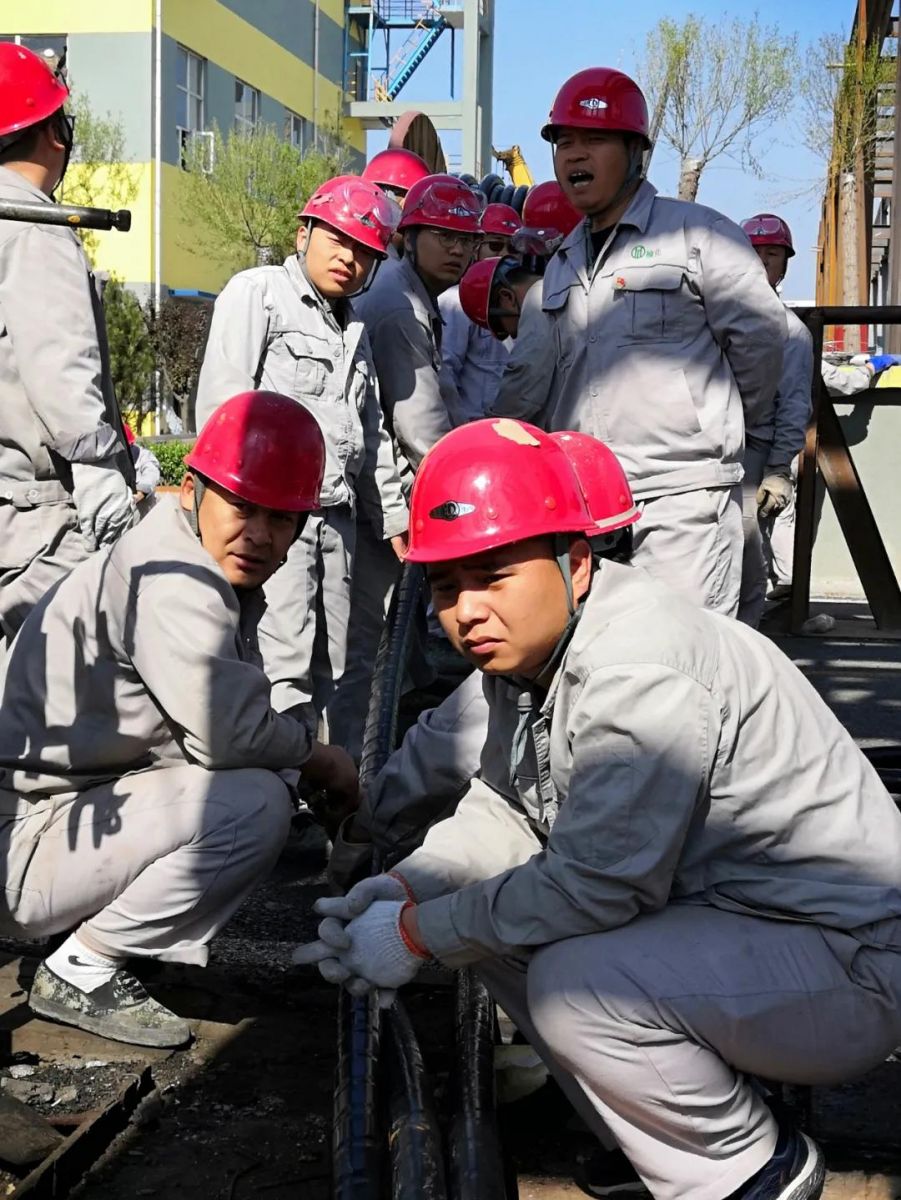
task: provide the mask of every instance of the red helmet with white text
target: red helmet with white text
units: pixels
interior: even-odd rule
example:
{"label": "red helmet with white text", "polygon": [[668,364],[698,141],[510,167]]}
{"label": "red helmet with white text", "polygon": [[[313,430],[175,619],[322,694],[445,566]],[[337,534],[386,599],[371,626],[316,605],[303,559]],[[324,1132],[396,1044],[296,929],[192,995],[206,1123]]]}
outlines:
{"label": "red helmet with white text", "polygon": [[583,219],[583,215],[568,200],[560,184],[555,181],[548,181],[536,185],[529,190],[523,206],[523,223],[526,227],[540,229],[557,229],[565,238]]}
{"label": "red helmet with white text", "polygon": [[615,69],[604,67],[593,67],[578,72],[563,84],[556,96],[547,122],[540,132],[545,141],[555,142],[562,127],[592,129],[635,134],[643,139],[646,145],[650,146],[648,113],[645,98],[640,88],[630,77]]}
{"label": "red helmet with white text", "polygon": [[749,238],[753,246],[771,245],[785,248],[789,258],[795,255],[790,228],[786,222],[775,214],[761,213],[751,217],[741,222],[741,227]]}
{"label": "red helmet with white text", "polygon": [[484,196],[453,176],[445,174],[436,174],[427,177],[414,184],[406,196],[402,217],[398,226],[399,230],[420,227],[429,227],[473,234],[478,234],[480,230],[479,223],[485,204]]}
{"label": "red helmet with white text", "polygon": [[62,107],[69,95],[69,89],[44,59],[29,49],[11,42],[0,42],[0,139],[12,140],[9,135],[17,134],[29,127],[40,123]]}
{"label": "red helmet with white text", "polygon": [[382,258],[387,257],[387,248],[400,220],[402,210],[375,184],[353,175],[342,175],[327,181],[315,191],[299,214],[299,218],[312,218],[343,233]]}
{"label": "red helmet with white text", "polygon": [[594,523],[578,479],[564,449],[542,430],[520,421],[504,418],[479,420],[457,428],[442,437],[425,456],[414,481],[410,509],[408,561],[427,563],[460,559],[529,538],[571,533],[579,534]]}
{"label": "red helmet with white text", "polygon": [[586,536],[593,537],[609,533],[633,524],[639,519],[640,513],[634,501],[628,481],[617,457],[604,443],[588,434],[574,431],[559,431],[550,435],[564,450],[579,480],[592,519],[591,524],[584,529]]}
{"label": "red helmet with white text", "polygon": [[518,213],[509,205],[498,203],[488,204],[481,216],[480,227],[483,234],[510,238],[521,228],[523,223]]}
{"label": "red helmet with white text", "polygon": [[416,183],[430,174],[429,166],[420,156],[409,150],[402,148],[389,148],[376,154],[365,167],[362,173],[362,178],[387,190],[405,193]]}
{"label": "red helmet with white text", "polygon": [[204,425],[192,449],[184,461],[189,468],[251,504],[284,512],[305,512],[318,508],[325,463],[325,444],[318,422],[302,404],[282,394],[266,391],[252,391],[235,395],[217,408]]}

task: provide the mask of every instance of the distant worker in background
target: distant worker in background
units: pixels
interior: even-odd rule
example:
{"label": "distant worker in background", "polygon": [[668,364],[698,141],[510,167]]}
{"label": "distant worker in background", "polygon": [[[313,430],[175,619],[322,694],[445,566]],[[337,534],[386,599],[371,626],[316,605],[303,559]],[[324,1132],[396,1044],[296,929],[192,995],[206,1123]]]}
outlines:
{"label": "distant worker in background", "polygon": [[[404,148],[389,148],[376,154],[364,168],[362,178],[378,186],[403,209],[406,196],[413,185],[428,176],[431,172],[426,162],[418,155]],[[400,258],[403,247],[403,234],[395,231],[388,248],[389,257],[395,259]]]}
{"label": "distant worker in background", "polygon": [[161,470],[159,461],[152,451],[138,442],[130,426],[126,423],[123,428],[135,471],[135,486],[134,499],[138,507],[138,515],[143,516],[153,505],[155,492],[161,481]]}
{"label": "distant worker in background", "polygon": [[[98,547],[112,544],[134,521],[134,473],[111,380],[105,321],[94,278],[77,234],[69,228],[0,219],[0,404],[3,432],[0,441],[0,653],[47,590]],[[0,202],[48,204],[65,173],[72,150],[74,121],[64,110],[69,88],[37,54],[12,42],[0,42]]]}
{"label": "distant worker in background", "polygon": [[[494,401],[499,383],[510,354],[510,346],[506,339],[498,339],[470,319],[461,304],[460,285],[445,290],[438,299],[439,311],[444,323],[442,334],[442,363],[441,384],[452,427],[485,416]],[[481,217],[480,226],[482,235],[476,251],[477,260],[510,253],[511,238],[521,229],[522,223],[515,209],[503,204],[488,204]]]}
{"label": "distant worker in background", "polygon": [[[745,433],[743,496],[744,549],[741,593],[738,618],[755,628],[759,625],[765,602],[767,586],[767,555],[765,545],[777,516],[793,502],[797,456],[803,449],[810,415],[813,366],[813,346],[811,334],[801,320],[786,306],[787,333],[784,343],[783,366],[773,410],[769,418],[758,425],[747,425]],[[742,221],[742,226],[763,265],[769,283],[775,293],[785,278],[789,259],[795,255],[790,227],[776,214],[761,213]]]}
{"label": "distant worker in background", "polygon": [[734,616],[738,609],[742,558],[741,481],[744,429],[769,420],[780,374],[785,315],[742,231],[724,216],[701,205],[660,197],[643,175],[643,158],[650,145],[646,100],[637,85],[620,71],[601,67],[579,72],[561,87],[541,135],[553,145],[555,174],[569,202],[585,216],[549,262],[541,295],[548,331],[522,347],[532,366],[512,362],[501,384],[494,414],[527,418],[548,429],[580,429],[607,443],[620,459],[644,514],[635,536],[635,562],[709,608]]}
{"label": "distant worker in background", "polygon": [[[405,488],[410,488],[415,470],[430,447],[452,427],[440,384],[443,321],[438,308],[438,296],[458,283],[476,251],[485,199],[457,178],[441,174],[424,177],[408,191],[399,228],[405,241],[402,259],[386,263],[372,287],[356,305],[368,333],[377,374],[385,421],[394,438],[395,454]],[[358,528],[358,561],[353,580],[347,668],[333,706],[334,718],[342,731],[342,742],[355,757],[359,757],[373,669],[387,610],[399,570],[398,562],[362,523]]]}
{"label": "distant worker in background", "polygon": [[[358,521],[391,557],[402,552],[408,516],[389,436],[384,426],[369,343],[355,302],[379,269],[400,216],[399,208],[374,184],[353,176],[340,176],[321,185],[301,210],[296,252],[281,265],[256,267],[233,276],[217,299],[198,385],[196,418],[201,426],[227,396],[263,386],[290,396],[308,407],[322,427],[326,445],[326,469],[319,512],[310,517],[291,549],[285,567],[266,585],[267,610],[260,623],[260,647],[273,690],[273,707],[307,721],[313,729],[328,707],[345,670],[351,585],[354,570]],[[340,742],[340,725],[330,735]]]}

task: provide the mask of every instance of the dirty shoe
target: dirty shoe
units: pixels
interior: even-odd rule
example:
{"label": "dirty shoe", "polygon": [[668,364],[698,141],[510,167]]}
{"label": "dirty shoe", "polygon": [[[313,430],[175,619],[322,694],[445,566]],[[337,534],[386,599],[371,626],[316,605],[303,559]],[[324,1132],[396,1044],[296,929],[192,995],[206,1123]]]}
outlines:
{"label": "dirty shoe", "polygon": [[69,1025],[73,1025],[102,1037],[136,1045],[163,1048],[177,1047],[189,1041],[191,1036],[190,1026],[151,997],[137,978],[123,969],[116,970],[109,982],[90,992],[83,991],[62,979],[43,962],[37,968],[29,1000],[32,1011],[40,1016]]}

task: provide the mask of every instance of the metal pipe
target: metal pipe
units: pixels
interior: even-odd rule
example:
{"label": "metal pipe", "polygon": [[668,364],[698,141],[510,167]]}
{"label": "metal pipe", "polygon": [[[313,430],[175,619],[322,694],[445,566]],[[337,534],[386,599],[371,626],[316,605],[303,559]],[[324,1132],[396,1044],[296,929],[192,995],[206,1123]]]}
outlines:
{"label": "metal pipe", "polygon": [[31,201],[15,202],[0,199],[0,219],[40,224],[107,231],[114,229],[126,233],[131,227],[131,211],[126,209],[117,210]]}
{"label": "metal pipe", "polygon": [[392,1200],[446,1200],[447,1195],[440,1134],[432,1100],[425,1083],[426,1075],[421,1053],[411,1022],[401,1002],[397,1001],[386,1015],[386,1048],[385,1065],[387,1085],[387,1133],[391,1156]]}
{"label": "metal pipe", "polygon": [[494,1048],[495,1013],[493,1000],[482,982],[468,969],[458,972],[456,995],[456,1037],[454,1081],[454,1112],[449,1133],[449,1194],[452,1200],[502,1200],[507,1194],[504,1158],[500,1142],[495,1105]]}

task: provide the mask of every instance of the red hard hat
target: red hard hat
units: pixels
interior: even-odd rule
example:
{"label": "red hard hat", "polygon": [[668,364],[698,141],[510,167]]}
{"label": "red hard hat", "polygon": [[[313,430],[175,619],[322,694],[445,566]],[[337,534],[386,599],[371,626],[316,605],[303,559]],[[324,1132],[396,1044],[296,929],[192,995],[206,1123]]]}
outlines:
{"label": "red hard hat", "polygon": [[560,89],[554,101],[547,124],[541,129],[541,135],[546,141],[554,142],[561,127],[595,129],[636,134],[643,138],[646,144],[650,145],[647,105],[642,91],[632,79],[620,71],[605,67],[593,67],[579,72],[566,81]]}
{"label": "red hard hat", "polygon": [[784,247],[789,258],[795,255],[790,228],[784,220],[776,215],[768,213],[761,213],[742,221],[741,227],[749,238],[753,246],[770,245]]}
{"label": "red hard hat", "polygon": [[18,132],[39,123],[61,108],[68,97],[69,90],[44,59],[25,47],[9,42],[1,42],[0,47],[0,137]]}
{"label": "red hard hat", "polygon": [[547,181],[532,187],[527,194],[523,208],[523,222],[525,226],[543,229],[556,229],[566,237],[582,221],[583,215],[568,200],[560,184],[555,181]]}
{"label": "red hard hat", "polygon": [[305,512],[318,508],[325,463],[325,445],[318,422],[307,409],[289,397],[271,391],[251,391],[236,395],[221,405],[206,422],[185,462],[188,467],[251,504],[280,511]]}
{"label": "red hard hat", "polygon": [[491,295],[496,282],[501,282],[497,278],[499,268],[505,264],[514,267],[519,265],[518,260],[510,257],[493,257],[473,263],[464,274],[459,285],[459,299],[464,312],[469,319],[477,325],[492,333],[502,341],[508,336],[506,332],[491,323]]}
{"label": "red hard hat", "polygon": [[523,422],[505,418],[479,420],[457,428],[442,437],[426,455],[415,478],[411,497],[408,560],[427,563],[459,559],[533,537],[580,532],[593,523],[577,478],[564,450],[544,431]]}
{"label": "red hard hat", "polygon": [[327,181],[315,191],[299,214],[300,218],[313,218],[345,234],[381,257],[387,257],[387,248],[400,220],[401,209],[375,184],[353,175],[342,175]]}
{"label": "red hard hat", "polygon": [[389,148],[376,154],[365,167],[361,178],[387,189],[406,192],[416,183],[430,174],[430,170],[426,162],[420,156],[409,150],[401,148]]}
{"label": "red hard hat", "polygon": [[479,233],[479,221],[485,205],[484,196],[453,176],[442,174],[428,176],[414,184],[406,196],[402,217],[398,227],[401,230],[417,227],[432,227],[474,234]]}
{"label": "red hard hat", "polygon": [[125,439],[129,446],[133,445],[135,442],[135,435],[132,429],[128,423],[123,422],[123,428]]}
{"label": "red hard hat", "polygon": [[497,236],[510,237],[520,229],[523,223],[518,213],[509,205],[498,203],[493,203],[487,205],[481,217],[480,227],[483,234]]}
{"label": "red hard hat", "polygon": [[583,530],[588,537],[609,533],[632,524],[639,519],[640,513],[634,502],[631,489],[619,460],[605,444],[588,434],[572,431],[560,431],[549,436],[563,448],[580,483],[592,519],[591,524]]}

